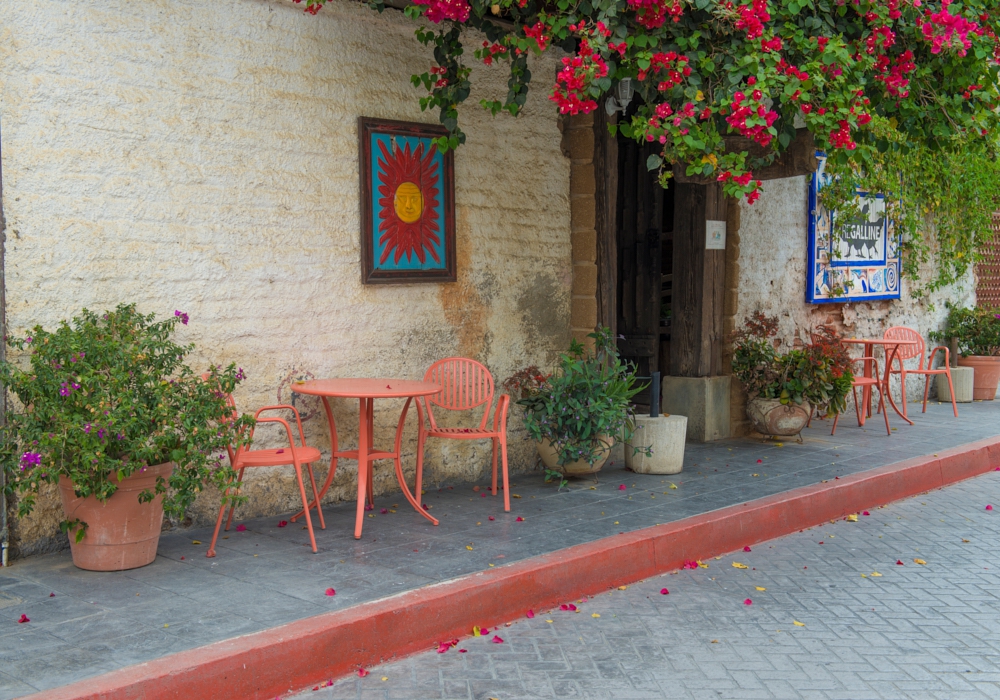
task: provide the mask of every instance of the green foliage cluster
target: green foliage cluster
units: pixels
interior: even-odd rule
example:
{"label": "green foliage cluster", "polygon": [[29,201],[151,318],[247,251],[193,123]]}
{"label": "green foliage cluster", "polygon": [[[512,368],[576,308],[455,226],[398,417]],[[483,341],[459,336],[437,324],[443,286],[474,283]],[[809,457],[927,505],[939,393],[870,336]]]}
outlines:
{"label": "green foliage cluster", "polygon": [[558,452],[560,465],[580,460],[594,464],[614,440],[626,442],[631,438],[634,428],[634,413],[630,400],[645,387],[637,383],[634,367],[620,359],[614,339],[606,327],[588,336],[594,339],[593,349],[589,349],[574,339],[568,352],[560,357],[558,370],[535,386],[526,386],[526,395],[517,402],[525,408],[524,422],[530,436],[536,441],[549,440]]}
{"label": "green foliage cluster", "polygon": [[781,355],[775,350],[773,339],[777,333],[777,320],[758,311],[745,321],[745,325],[733,334],[734,352],[731,369],[750,398],[778,399],[783,405],[808,403],[826,414],[844,412],[853,377],[850,367],[850,360],[836,333],[830,328],[820,327],[813,332],[811,344],[800,348],[794,348]]}
{"label": "green foliage cluster", "polygon": [[958,338],[959,353],[963,356],[996,356],[1000,354],[1000,310],[984,308],[965,308],[949,305],[949,312],[946,319],[944,331],[930,332],[930,339],[948,344],[952,338]]}
{"label": "green foliage cluster", "polygon": [[[106,501],[116,490],[119,481],[147,467],[168,462],[176,464],[169,480],[159,479],[154,491],[144,491],[139,498],[145,503],[164,492],[164,511],[181,517],[208,482],[223,491],[235,474],[224,457],[228,446],[240,446],[254,421],[248,416],[235,416],[226,396],[244,376],[234,365],[211,368],[206,382],[182,362],[194,345],[180,346],[170,339],[178,323],[187,323],[188,316],[179,311],[164,321],[137,312],[135,305],[122,305],[101,315],[85,310],[52,332],[36,326],[24,337],[6,339],[13,359],[0,363],[0,383],[17,398],[8,408],[0,452],[0,463],[6,475],[6,493],[20,495],[19,514],[22,518],[32,511],[39,488],[64,476],[72,480],[77,495]],[[18,366],[26,358],[28,367]]]}

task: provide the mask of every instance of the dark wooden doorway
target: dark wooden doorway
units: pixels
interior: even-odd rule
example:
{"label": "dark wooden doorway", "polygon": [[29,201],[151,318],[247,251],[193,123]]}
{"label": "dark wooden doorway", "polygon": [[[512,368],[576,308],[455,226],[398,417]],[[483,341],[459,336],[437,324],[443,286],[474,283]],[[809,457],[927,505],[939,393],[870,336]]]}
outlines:
{"label": "dark wooden doorway", "polygon": [[[662,341],[669,340],[671,314],[670,305],[673,259],[672,235],[674,212],[672,186],[664,190],[657,181],[656,172],[647,170],[647,158],[660,150],[655,145],[638,143],[618,134],[616,146],[618,164],[615,227],[617,258],[616,292],[618,347],[623,359],[635,364],[639,375],[648,376],[657,371],[668,373],[670,368],[661,362]],[[635,403],[649,406],[649,391],[645,390],[635,397]]]}

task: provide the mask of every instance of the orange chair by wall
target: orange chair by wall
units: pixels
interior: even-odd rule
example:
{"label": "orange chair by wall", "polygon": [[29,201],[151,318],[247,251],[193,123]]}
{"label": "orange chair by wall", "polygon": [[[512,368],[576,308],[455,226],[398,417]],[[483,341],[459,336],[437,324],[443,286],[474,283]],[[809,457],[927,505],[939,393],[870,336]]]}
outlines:
{"label": "orange chair by wall", "polygon": [[[877,361],[874,357],[866,356],[850,360],[852,363],[859,362],[871,362],[871,376],[859,376],[856,372],[852,381],[852,390],[859,427],[864,425],[868,409],[867,405],[863,407],[859,405],[857,393],[857,389],[874,388],[879,391],[879,410],[884,417],[887,435],[891,435],[888,417],[888,413],[883,394],[887,387],[883,388],[883,382],[880,377]],[[834,435],[838,424],[840,413],[835,416],[831,435]]]}
{"label": "orange chair by wall", "polygon": [[[490,439],[492,443],[492,495],[497,495],[498,459],[498,450],[501,456],[505,511],[510,511],[510,500],[508,470],[506,424],[510,401],[509,395],[503,394],[499,397],[493,417],[492,428],[487,428],[494,392],[494,381],[490,372],[483,364],[467,358],[451,357],[434,363],[426,372],[424,381],[433,382],[442,387],[441,393],[424,398],[427,417],[427,425],[422,424],[418,439],[415,495],[419,498],[421,491],[424,446],[428,437],[468,440]],[[435,407],[452,411],[465,411],[474,409],[484,405],[482,418],[476,428],[442,428],[437,425],[433,411]]]}
{"label": "orange chair by wall", "polygon": [[[897,370],[891,364],[888,371],[892,374],[900,374],[903,411],[905,417],[907,413],[906,378],[909,374],[922,375],[926,377],[922,412],[926,412],[930,381],[933,375],[946,374],[950,392],[954,415],[957,419],[958,414],[950,368],[949,348],[942,346],[936,346],[928,355],[925,363],[924,356],[925,344],[921,335],[910,327],[896,326],[886,330],[883,337],[889,339],[915,341],[917,345],[900,346],[894,359],[899,360]],[[944,352],[944,362],[941,368],[933,369],[934,356],[939,350]],[[919,364],[917,369],[908,369],[904,366],[903,361],[915,357],[919,357]]]}

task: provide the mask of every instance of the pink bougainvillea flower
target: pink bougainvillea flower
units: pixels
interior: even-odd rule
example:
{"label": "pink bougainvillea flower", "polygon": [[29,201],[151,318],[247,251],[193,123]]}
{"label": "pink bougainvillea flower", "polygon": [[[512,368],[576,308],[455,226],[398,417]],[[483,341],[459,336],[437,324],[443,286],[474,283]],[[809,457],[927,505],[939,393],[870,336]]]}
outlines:
{"label": "pink bougainvillea flower", "polygon": [[494,521],[495,519],[495,517],[493,516],[489,516],[488,520],[490,521]]}
{"label": "pink bougainvillea flower", "polygon": [[870,515],[869,511],[863,511],[862,514],[864,516],[868,516]]}
{"label": "pink bougainvillea flower", "polygon": [[487,494],[485,492],[481,492],[483,493],[480,493],[481,498],[482,497],[486,497]]}
{"label": "pink bougainvillea flower", "polygon": [[752,605],[752,600],[748,598],[746,599],[745,599],[743,603],[748,606],[751,605]]}
{"label": "pink bougainvillea flower", "polygon": [[461,653],[467,653],[467,649],[461,648],[463,649],[458,649],[458,652]]}
{"label": "pink bougainvillea flower", "polygon": [[436,653],[441,654],[446,653],[451,647],[450,643],[446,642],[440,642]]}
{"label": "pink bougainvillea flower", "polygon": [[496,644],[500,644],[505,643],[503,639],[496,635],[495,634],[491,640],[492,643]]}
{"label": "pink bougainvillea flower", "polygon": [[572,604],[563,604],[560,606],[560,610],[565,611],[576,611],[577,609],[576,605]]}
{"label": "pink bougainvillea flower", "polygon": [[743,549],[744,552],[750,552],[752,551],[750,547],[749,546],[745,546]]}
{"label": "pink bougainvillea flower", "polygon": [[240,532],[244,532],[248,528],[243,524],[238,524],[236,528],[236,531]]}
{"label": "pink bougainvillea flower", "polygon": [[278,454],[282,454],[284,453],[284,449],[277,449],[275,453]]}
{"label": "pink bougainvillea flower", "polygon": [[288,525],[287,521],[281,520],[277,525],[278,528],[283,528],[287,526]]}
{"label": "pink bougainvillea flower", "polygon": [[757,464],[761,464],[762,463],[762,459],[757,459],[756,462]]}
{"label": "pink bougainvillea flower", "polygon": [[524,518],[520,516],[519,515],[516,519],[516,522],[523,522],[524,520]]}
{"label": "pink bougainvillea flower", "polygon": [[904,565],[902,561],[901,560],[897,560],[896,564],[902,566]]}
{"label": "pink bougainvillea flower", "polygon": [[30,619],[24,614],[22,614],[19,619],[18,622],[20,624],[30,622]]}
{"label": "pink bougainvillea flower", "polygon": [[667,595],[669,594],[669,590],[667,588],[663,588],[660,590],[660,594],[663,595]]}
{"label": "pink bougainvillea flower", "polygon": [[529,609],[526,614],[527,619],[531,619],[535,617],[533,610],[531,610]]}
{"label": "pink bougainvillea flower", "polygon": [[685,570],[690,570],[697,569],[698,565],[696,561],[692,560],[688,560],[684,562],[681,568]]}
{"label": "pink bougainvillea flower", "polygon": [[51,592],[49,596],[50,597],[55,597],[55,593],[53,592]]}
{"label": "pink bougainvillea flower", "polygon": [[619,490],[623,491],[626,490],[626,486],[623,484],[622,483],[619,487]]}
{"label": "pink bougainvillea flower", "polygon": [[993,506],[988,504],[987,506],[986,504],[985,510],[990,511],[994,510],[993,509]]}
{"label": "pink bougainvillea flower", "polygon": [[327,596],[333,596],[336,594],[335,589],[331,587],[326,589],[325,594]]}
{"label": "pink bougainvillea flower", "polygon": [[389,512],[387,508],[382,508],[380,511],[381,514],[388,514],[388,512]]}
{"label": "pink bougainvillea flower", "polygon": [[374,505],[369,503],[366,503],[364,507],[365,512],[366,511],[370,511],[374,510]]}
{"label": "pink bougainvillea flower", "polygon": [[363,667],[359,667],[357,674],[360,677],[365,677],[369,675],[369,671],[365,670]]}
{"label": "pink bougainvillea flower", "polygon": [[996,471],[1000,471],[1000,467],[997,467],[993,470]]}
{"label": "pink bougainvillea flower", "polygon": [[182,556],[181,555],[180,560],[185,560],[185,558],[186,557]]}

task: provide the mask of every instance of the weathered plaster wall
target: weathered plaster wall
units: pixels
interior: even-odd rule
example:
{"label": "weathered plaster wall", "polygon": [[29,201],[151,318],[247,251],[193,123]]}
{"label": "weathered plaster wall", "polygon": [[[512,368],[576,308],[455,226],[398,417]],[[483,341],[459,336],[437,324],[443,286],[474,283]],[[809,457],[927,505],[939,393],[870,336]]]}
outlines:
{"label": "weathered plaster wall", "polygon": [[[965,283],[929,295],[918,301],[911,296],[912,283],[903,279],[901,300],[855,303],[805,304],[808,226],[808,177],[802,176],[766,182],[761,199],[752,205],[737,204],[738,212],[730,212],[730,227],[738,226],[737,237],[726,242],[738,248],[737,261],[727,260],[727,274],[735,285],[727,284],[727,309],[732,308],[736,310],[728,324],[727,333],[757,308],[779,318],[779,338],[786,347],[800,339],[808,342],[810,329],[821,324],[832,324],[848,337],[880,337],[886,328],[897,324],[917,329],[927,339],[928,331],[940,329],[946,314],[945,300],[968,306],[976,300],[971,272]],[[743,420],[742,429],[746,429],[743,392],[734,392],[733,421]],[[908,381],[908,400],[922,400],[923,383],[914,378]],[[899,397],[898,376],[892,394]]]}
{"label": "weathered plaster wall", "polygon": [[[144,312],[191,314],[179,340],[198,343],[191,365],[236,361],[250,376],[235,398],[243,409],[289,400],[288,383],[298,376],[391,376],[419,378],[433,360],[456,353],[485,361],[499,382],[524,364],[550,365],[569,342],[572,271],[568,159],[561,154],[558,116],[540,88],[532,94],[521,118],[492,118],[476,106],[480,99],[507,93],[502,69],[474,68],[474,91],[462,115],[469,142],[455,153],[458,280],[455,284],[364,286],[360,283],[357,116],[436,122],[436,114],[422,113],[408,76],[431,65],[430,51],[412,37],[416,24],[394,10],[379,15],[353,2],[330,3],[316,18],[286,0],[239,0],[223,5],[202,0],[0,2],[0,81],[5,211],[8,219],[7,266],[8,321],[12,333],[39,322],[49,327],[83,307],[99,309],[134,300]],[[472,479],[488,469],[489,443],[431,441],[425,480]],[[266,470],[250,482],[244,515],[288,511],[298,498],[290,470]],[[33,517],[16,524],[23,554],[57,544],[58,505],[49,498]],[[535,454],[516,418],[511,428],[511,464],[514,471],[532,468]],[[327,500],[351,499],[354,491],[356,463],[343,461]],[[342,444],[356,441],[356,404],[337,400],[335,408]],[[316,405],[307,401],[307,439],[324,448],[330,443]],[[376,403],[376,436],[389,440],[399,405]],[[376,493],[396,488],[389,462],[376,466]],[[218,506],[216,493],[201,497],[192,515],[203,523]],[[536,76],[554,75],[557,56],[531,65]],[[412,472],[415,430],[410,426],[405,460]]]}

